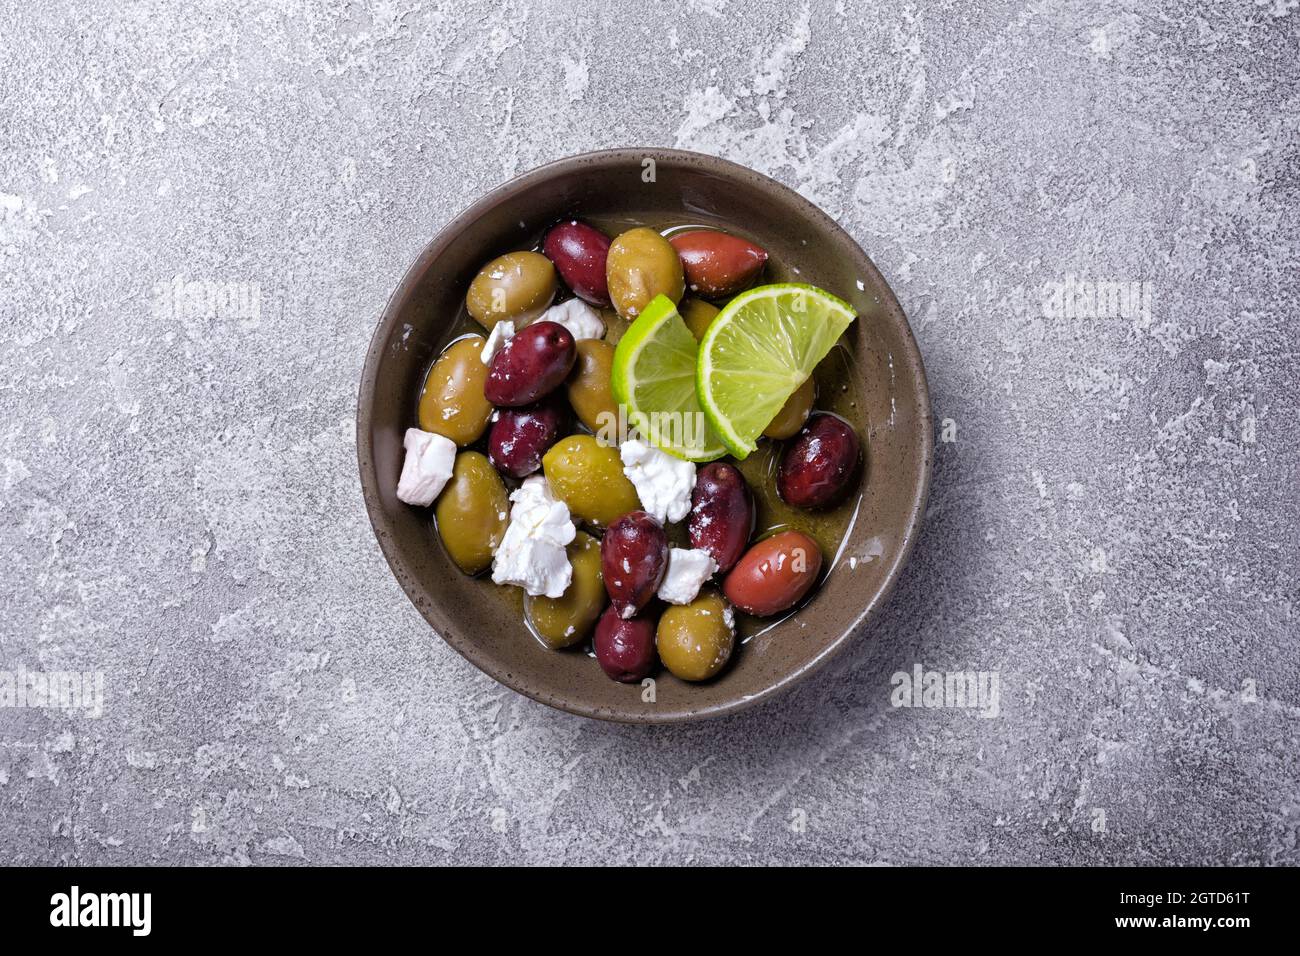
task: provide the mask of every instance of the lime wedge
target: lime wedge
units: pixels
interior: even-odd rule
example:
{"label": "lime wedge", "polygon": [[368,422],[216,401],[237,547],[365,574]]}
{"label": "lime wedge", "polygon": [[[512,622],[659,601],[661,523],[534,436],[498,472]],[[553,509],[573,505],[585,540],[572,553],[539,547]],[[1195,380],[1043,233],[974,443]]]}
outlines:
{"label": "lime wedge", "polygon": [[700,343],[696,374],[698,399],[709,422],[727,449],[740,460],[756,449],[757,439],[793,392],[801,386],[858,314],[849,304],[819,288],[804,284],[786,283],[756,287],[733,298],[712,321]]}
{"label": "lime wedge", "polygon": [[664,451],[690,461],[709,461],[723,456],[727,450],[707,423],[696,396],[696,363],[698,344],[671,300],[662,294],[650,301],[620,339],[614,354],[611,375],[611,389],[617,402],[626,407],[628,421],[644,438]]}

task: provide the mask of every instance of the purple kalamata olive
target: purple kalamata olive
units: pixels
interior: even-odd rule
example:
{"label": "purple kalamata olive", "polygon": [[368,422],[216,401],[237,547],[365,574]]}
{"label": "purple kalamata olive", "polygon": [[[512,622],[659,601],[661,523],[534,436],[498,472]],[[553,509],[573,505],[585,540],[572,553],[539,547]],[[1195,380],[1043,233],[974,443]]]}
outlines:
{"label": "purple kalamata olive", "polygon": [[606,274],[607,259],[611,241],[603,232],[585,223],[575,220],[567,220],[552,227],[547,233],[543,243],[543,253],[555,266],[561,277],[577,296],[596,306],[607,308],[610,304]]}
{"label": "purple kalamata olive", "polygon": [[555,394],[533,405],[516,408],[505,408],[498,411],[497,418],[490,427],[488,441],[488,457],[494,467],[503,474],[518,478],[525,477],[540,469],[543,456],[568,429],[569,417],[567,408]]}
{"label": "purple kalamata olive", "polygon": [[699,469],[692,496],[687,528],[691,548],[707,551],[718,565],[719,573],[726,573],[733,566],[745,549],[754,527],[755,511],[752,494],[740,471],[732,464],[713,462]]}
{"label": "purple kalamata olive", "polygon": [[607,529],[602,540],[601,557],[604,582],[614,608],[622,617],[629,618],[646,606],[655,596],[666,570],[669,552],[667,537],[662,524],[644,511],[632,511],[618,518]]}
{"label": "purple kalamata olive", "polygon": [[484,396],[494,405],[502,407],[518,407],[534,403],[562,384],[572,368],[576,358],[576,347],[572,334],[563,326],[555,322],[541,321],[520,329],[493,357],[484,386]]}
{"label": "purple kalamata olive", "polygon": [[730,296],[746,288],[754,279],[767,261],[768,255],[765,249],[747,241],[715,230],[694,230],[670,236],[669,240],[678,253],[683,265],[687,287],[690,291],[706,298],[714,298]]}
{"label": "purple kalamata olive", "polygon": [[783,501],[794,507],[812,509],[830,506],[843,499],[855,475],[860,458],[859,440],[853,430],[843,419],[828,413],[817,413],[810,417],[799,433],[785,449],[777,474],[777,490]]}
{"label": "purple kalamata olive", "polygon": [[593,647],[598,662],[605,674],[614,680],[626,683],[638,682],[653,673],[658,663],[655,638],[657,625],[651,616],[642,616],[629,619],[621,617],[611,604],[604,612],[597,622],[593,640]]}

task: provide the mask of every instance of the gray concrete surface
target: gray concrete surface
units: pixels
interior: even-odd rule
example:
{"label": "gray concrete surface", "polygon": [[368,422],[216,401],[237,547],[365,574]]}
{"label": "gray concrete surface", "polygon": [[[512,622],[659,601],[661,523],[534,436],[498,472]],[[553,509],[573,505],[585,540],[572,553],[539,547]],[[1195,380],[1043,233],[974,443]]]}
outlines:
{"label": "gray concrete surface", "polygon": [[[815,3],[691,0],[681,3],[121,3],[0,1],[0,542],[3,552],[0,670],[102,672],[102,717],[35,707],[0,709],[0,863],[1038,863],[1300,863],[1300,709],[1295,566],[1300,489],[1297,363],[1300,15],[1295,1]],[[389,575],[364,516],[354,464],[353,413],[359,370],[377,312],[422,243],[481,191],[539,163],[585,149],[634,144],[678,145],[734,158],[793,185],[841,220],[881,266],[907,308],[928,365],[937,419],[948,419],[923,540],[888,611],[847,655],[780,701],[725,721],[676,729],[613,727],[549,711],[494,684],[434,637]],[[998,672],[1000,716],[890,706],[891,675],[915,666]],[[1065,280],[1139,283],[1150,299],[1103,301],[1059,315],[1049,293]],[[206,316],[167,296],[176,277],[227,293]]]}

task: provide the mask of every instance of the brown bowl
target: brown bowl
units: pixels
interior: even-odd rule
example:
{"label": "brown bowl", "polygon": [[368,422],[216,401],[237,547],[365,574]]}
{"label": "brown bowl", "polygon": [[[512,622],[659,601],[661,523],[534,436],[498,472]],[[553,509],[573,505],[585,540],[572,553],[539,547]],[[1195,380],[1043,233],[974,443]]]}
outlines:
{"label": "brown bowl", "polygon": [[[927,382],[917,346],[895,297],[869,258],[835,222],[797,193],[757,172],[715,157],[668,149],[623,149],[582,154],[535,169],[490,192],[444,228],[420,254],[388,302],[369,348],[359,392],[357,431],[358,458],[365,502],[382,550],[399,583],[432,627],[457,651],[496,680],[538,701],[583,716],[636,723],[689,721],[729,713],[771,697],[817,669],[848,643],[890,592],[916,539],[930,480],[933,437]],[[821,286],[852,303],[861,313],[845,335],[860,375],[856,422],[867,452],[863,499],[832,570],[811,601],[794,616],[749,640],[718,679],[689,685],[664,672],[657,676],[653,702],[643,701],[643,687],[613,682],[582,652],[547,650],[527,632],[515,601],[503,600],[492,583],[466,577],[447,558],[438,540],[429,509],[410,508],[395,497],[406,427],[415,425],[416,402],[425,372],[461,315],[469,281],[485,261],[503,252],[529,247],[548,225],[569,216],[666,223],[687,221],[735,228],[765,245],[782,270],[766,281],[800,280]]]}

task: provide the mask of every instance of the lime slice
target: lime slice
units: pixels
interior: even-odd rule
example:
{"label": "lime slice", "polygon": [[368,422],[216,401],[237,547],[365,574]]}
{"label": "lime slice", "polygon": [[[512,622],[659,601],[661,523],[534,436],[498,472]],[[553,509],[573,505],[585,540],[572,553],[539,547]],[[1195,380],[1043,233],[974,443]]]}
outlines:
{"label": "lime slice", "polygon": [[616,348],[612,365],[611,388],[616,401],[627,408],[627,419],[648,441],[672,455],[691,461],[709,461],[723,456],[727,450],[707,423],[696,396],[696,363],[698,344],[671,300],[659,294],[644,309],[623,335]]}
{"label": "lime slice", "polygon": [[786,283],[756,287],[732,299],[713,320],[700,343],[697,370],[697,397],[712,427],[728,450],[740,460],[756,449],[757,439],[793,392],[803,384],[857,315],[852,306],[819,288],[807,284]]}

